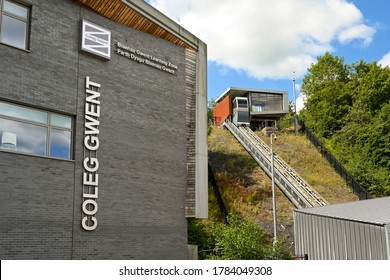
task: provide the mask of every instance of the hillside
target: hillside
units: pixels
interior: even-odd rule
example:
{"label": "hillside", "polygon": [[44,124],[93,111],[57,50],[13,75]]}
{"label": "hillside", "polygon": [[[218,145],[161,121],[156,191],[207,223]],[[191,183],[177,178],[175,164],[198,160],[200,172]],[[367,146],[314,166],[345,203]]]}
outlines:
{"label": "hillside", "polygon": [[[213,126],[208,139],[209,149],[209,161],[213,169],[218,184],[221,190],[224,201],[229,212],[239,213],[243,218],[255,220],[260,226],[272,235],[273,228],[272,211],[272,196],[271,181],[268,177],[235,138],[225,129]],[[357,200],[357,198],[346,184],[303,135],[296,136],[288,132],[281,132],[274,146],[276,153],[281,157],[295,170],[331,204]],[[292,214],[294,207],[281,191],[277,190],[277,215],[279,236],[285,236],[289,242],[293,242],[293,221]],[[259,132],[256,133],[268,144],[268,139]],[[210,207],[215,209],[215,205]]]}
{"label": "hillside", "polygon": [[311,65],[301,84],[301,92],[304,92],[306,97],[305,108],[299,112],[299,119],[305,122],[306,126],[344,166],[370,194],[373,197],[390,196],[390,71],[390,67],[383,67],[375,62],[368,63],[363,61],[346,65],[343,58],[328,54],[318,57],[317,63]]}

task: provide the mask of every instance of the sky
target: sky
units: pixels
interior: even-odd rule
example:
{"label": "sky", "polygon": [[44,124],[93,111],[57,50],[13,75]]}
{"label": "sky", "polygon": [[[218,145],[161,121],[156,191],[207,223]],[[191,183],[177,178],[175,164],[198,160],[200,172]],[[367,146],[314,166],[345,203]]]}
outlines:
{"label": "sky", "polygon": [[294,85],[292,78],[294,74],[298,111],[303,105],[302,96],[299,91],[301,82],[311,64],[316,63],[318,57],[328,52],[343,59],[348,64],[362,60],[368,62],[376,61],[383,66],[390,66],[390,0],[224,0],[145,0],[157,9],[172,19],[207,44],[208,68],[208,100],[215,99],[230,87],[288,91],[290,101],[294,100]]}

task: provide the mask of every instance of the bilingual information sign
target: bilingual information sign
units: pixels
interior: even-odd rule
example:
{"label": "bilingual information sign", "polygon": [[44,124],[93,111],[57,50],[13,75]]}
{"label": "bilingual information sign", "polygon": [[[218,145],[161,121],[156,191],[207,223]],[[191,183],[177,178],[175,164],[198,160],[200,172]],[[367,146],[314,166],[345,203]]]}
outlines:
{"label": "bilingual information sign", "polygon": [[111,55],[111,31],[100,26],[85,20],[82,20],[81,43],[81,50],[88,52],[106,59],[110,59]]}

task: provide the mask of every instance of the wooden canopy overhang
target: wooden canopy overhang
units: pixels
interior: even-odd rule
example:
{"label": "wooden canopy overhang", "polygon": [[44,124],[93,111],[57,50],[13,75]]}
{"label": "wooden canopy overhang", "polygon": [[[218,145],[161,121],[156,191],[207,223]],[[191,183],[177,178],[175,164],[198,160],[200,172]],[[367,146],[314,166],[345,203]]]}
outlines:
{"label": "wooden canopy overhang", "polygon": [[158,37],[188,49],[197,50],[198,46],[198,39],[186,30],[170,19],[163,15],[151,6],[142,0],[72,0],[75,2],[90,8],[105,17],[122,24],[141,31]]}

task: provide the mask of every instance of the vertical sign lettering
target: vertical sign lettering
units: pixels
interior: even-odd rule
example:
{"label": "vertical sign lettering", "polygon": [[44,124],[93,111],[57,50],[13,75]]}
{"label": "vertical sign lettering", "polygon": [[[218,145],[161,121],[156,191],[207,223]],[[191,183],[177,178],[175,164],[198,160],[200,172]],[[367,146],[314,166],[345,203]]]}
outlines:
{"label": "vertical sign lettering", "polygon": [[100,84],[91,81],[87,75],[86,80],[85,118],[84,148],[83,175],[83,195],[82,212],[83,210],[82,226],[85,230],[90,231],[95,229],[98,223],[97,220],[96,215],[98,208],[97,200],[98,196],[98,189],[99,177],[98,172],[99,166],[99,162],[97,158],[97,151],[99,147],[99,135],[100,99]]}

